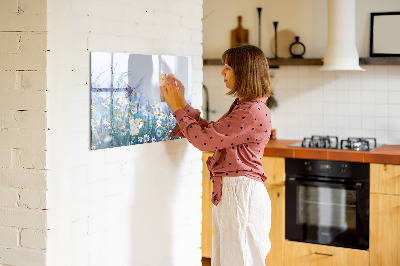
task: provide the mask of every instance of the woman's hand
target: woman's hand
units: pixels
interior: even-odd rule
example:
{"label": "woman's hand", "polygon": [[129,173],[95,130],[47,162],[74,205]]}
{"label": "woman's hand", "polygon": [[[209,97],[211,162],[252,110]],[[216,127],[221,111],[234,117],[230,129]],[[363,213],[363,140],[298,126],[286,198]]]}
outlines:
{"label": "woman's hand", "polygon": [[[168,77],[164,85],[165,86],[160,86],[161,89],[163,93],[167,104],[173,113],[177,110],[185,108],[186,104],[186,102],[184,98],[184,88],[181,82],[178,80],[172,77],[168,76]],[[183,97],[183,102],[182,100]]]}

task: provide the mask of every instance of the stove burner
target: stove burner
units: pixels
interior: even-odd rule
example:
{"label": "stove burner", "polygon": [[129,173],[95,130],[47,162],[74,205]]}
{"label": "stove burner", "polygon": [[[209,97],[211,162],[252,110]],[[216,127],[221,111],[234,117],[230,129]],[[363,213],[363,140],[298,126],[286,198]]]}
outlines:
{"label": "stove burner", "polygon": [[375,149],[377,146],[376,138],[347,138],[349,139],[345,139],[341,140],[341,149],[349,150],[364,151],[368,151],[372,149]]}
{"label": "stove burner", "polygon": [[314,135],[310,138],[304,138],[302,142],[296,143],[289,146],[295,147],[314,148],[337,149],[347,150],[362,151],[370,151],[378,147],[376,140],[376,138],[368,138],[354,137],[350,137],[346,139],[342,139],[340,142],[340,147],[339,144],[338,137],[334,136],[322,136]]}
{"label": "stove burner", "polygon": [[320,136],[314,135],[310,138],[304,138],[301,144],[301,147],[316,148],[325,148],[338,149],[338,137],[334,136]]}

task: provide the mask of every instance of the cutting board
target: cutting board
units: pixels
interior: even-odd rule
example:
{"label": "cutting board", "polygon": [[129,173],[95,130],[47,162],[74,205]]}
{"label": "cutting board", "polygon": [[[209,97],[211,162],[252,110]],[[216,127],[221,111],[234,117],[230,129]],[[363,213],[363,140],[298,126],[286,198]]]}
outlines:
{"label": "cutting board", "polygon": [[248,30],[243,28],[241,24],[242,18],[241,16],[238,16],[238,27],[235,29],[231,31],[231,48],[235,47],[239,44],[249,43],[248,42],[249,37],[249,32]]}

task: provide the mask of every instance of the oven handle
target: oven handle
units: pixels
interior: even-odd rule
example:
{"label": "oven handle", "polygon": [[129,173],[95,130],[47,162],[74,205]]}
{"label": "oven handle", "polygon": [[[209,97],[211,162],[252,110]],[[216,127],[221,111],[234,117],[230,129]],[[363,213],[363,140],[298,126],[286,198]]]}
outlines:
{"label": "oven handle", "polygon": [[342,182],[323,181],[319,180],[313,181],[305,180],[301,178],[292,177],[288,177],[287,180],[288,181],[300,183],[306,185],[316,185],[321,184],[330,185],[328,184],[339,185],[344,186],[349,188],[360,189],[363,187],[363,183],[361,182],[352,183]]}

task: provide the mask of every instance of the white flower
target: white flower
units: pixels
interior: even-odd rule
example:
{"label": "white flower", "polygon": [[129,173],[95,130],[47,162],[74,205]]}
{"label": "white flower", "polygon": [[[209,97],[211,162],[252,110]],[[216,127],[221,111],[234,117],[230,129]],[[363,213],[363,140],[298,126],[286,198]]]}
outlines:
{"label": "white flower", "polygon": [[150,139],[148,135],[146,133],[144,136],[144,141],[145,143],[149,141]]}
{"label": "white flower", "polygon": [[154,136],[152,139],[152,142],[156,142],[156,138]]}

